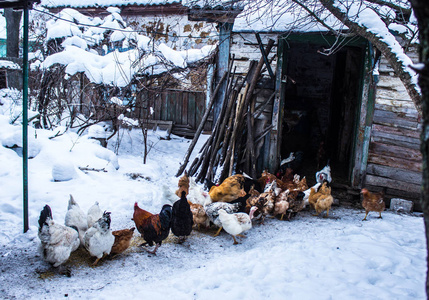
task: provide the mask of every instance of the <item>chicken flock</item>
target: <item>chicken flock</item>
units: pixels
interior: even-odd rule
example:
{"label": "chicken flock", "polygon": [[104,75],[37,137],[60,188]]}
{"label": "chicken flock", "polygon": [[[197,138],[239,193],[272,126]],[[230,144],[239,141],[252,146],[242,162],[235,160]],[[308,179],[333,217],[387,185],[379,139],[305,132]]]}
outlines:
{"label": "chicken flock", "polygon": [[[134,205],[133,221],[136,227],[113,231],[110,227],[111,220],[109,212],[101,210],[97,201],[85,214],[71,194],[63,226],[53,219],[51,208],[47,205],[41,210],[39,221],[39,238],[41,242],[39,248],[42,257],[56,270],[63,274],[70,276],[70,271],[63,266],[69,259],[72,252],[82,247],[95,259],[92,265],[96,266],[105,256],[114,257],[122,253],[129,248],[136,229],[145,242],[139,245],[154,256],[164,240],[172,233],[177,239],[177,243],[183,243],[194,229],[199,230],[213,226],[218,227],[215,237],[223,230],[233,237],[234,244],[238,244],[237,237],[246,237],[243,233],[251,228],[255,221],[262,225],[267,217],[283,220],[290,220],[308,205],[314,211],[316,216],[326,211],[325,217],[329,217],[329,211],[333,203],[330,184],[332,180],[329,164],[316,174],[316,184],[309,188],[305,177],[301,178],[291,170],[286,170],[281,178],[264,171],[259,179],[254,179],[242,174],[233,175],[227,178],[218,186],[206,179],[207,192],[185,173],[179,180],[176,194],[180,199],[171,204],[164,204],[157,215],[140,208],[137,201]],[[372,193],[364,188],[361,192],[363,196],[362,206],[366,209],[365,221],[370,211],[379,212],[379,218],[385,207],[382,193]]]}

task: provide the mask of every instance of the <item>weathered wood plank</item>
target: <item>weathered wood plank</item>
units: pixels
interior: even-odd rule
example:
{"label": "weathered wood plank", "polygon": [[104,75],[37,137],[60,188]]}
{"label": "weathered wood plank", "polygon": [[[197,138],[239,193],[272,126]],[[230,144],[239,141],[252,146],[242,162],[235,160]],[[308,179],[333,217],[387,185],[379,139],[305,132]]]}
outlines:
{"label": "weathered wood plank", "polygon": [[395,157],[378,155],[371,152],[368,158],[368,163],[372,163],[397,168],[405,168],[409,170],[417,172],[421,172],[422,170],[422,162],[418,162]]}
{"label": "weathered wood plank", "polygon": [[401,117],[405,116],[406,117],[418,119],[419,115],[417,111],[414,107],[401,107],[376,103],[374,107],[378,110],[385,111],[389,111],[396,114]]}
{"label": "weathered wood plank", "polygon": [[420,148],[420,144],[418,143],[409,143],[405,141],[401,140],[392,139],[391,137],[377,136],[371,136],[371,141],[374,142],[387,144],[392,145],[400,146],[416,150],[419,150]]}
{"label": "weathered wood plank", "polygon": [[407,114],[394,112],[392,111],[388,111],[376,109],[374,114],[374,118],[376,117],[386,119],[400,119],[406,121],[413,122],[417,123],[418,121],[417,116],[412,116]]}
{"label": "weathered wood plank", "polygon": [[367,169],[367,174],[371,174],[371,175],[383,177],[399,181],[404,182],[415,184],[422,184],[422,173],[398,168],[373,164],[368,164]]}
{"label": "weathered wood plank", "polygon": [[420,139],[420,134],[421,134],[420,130],[409,130],[401,128],[394,127],[381,125],[377,124],[372,124],[372,129],[373,133],[375,132],[379,132],[389,134],[401,136],[404,136],[417,139]]}
{"label": "weathered wood plank", "polygon": [[418,138],[401,135],[394,134],[373,130],[372,131],[372,141],[387,144],[393,145],[400,146],[407,148],[419,150],[420,148],[420,139]]}
{"label": "weathered wood plank", "polygon": [[379,114],[377,114],[377,110],[374,114],[373,122],[376,124],[386,125],[389,126],[414,130],[418,130],[419,126],[418,122],[407,120],[405,120],[401,118],[390,118],[384,117]]}
{"label": "weathered wood plank", "polygon": [[366,183],[367,184],[375,186],[380,186],[399,190],[413,192],[411,193],[416,193],[420,192],[421,188],[421,185],[408,183],[381,177],[368,174],[365,181]]}
{"label": "weathered wood plank", "polygon": [[403,147],[391,145],[381,144],[383,143],[372,142],[369,147],[370,153],[376,154],[389,157],[389,156],[417,162],[421,163],[422,161],[422,155],[420,151],[419,150],[411,149]]}
{"label": "weathered wood plank", "polygon": [[188,100],[189,94],[187,93],[182,93],[182,113],[181,125],[185,125],[188,124],[188,113],[187,115],[188,109]]}
{"label": "weathered wood plank", "polygon": [[405,99],[392,99],[389,95],[385,96],[382,96],[377,94],[377,96],[376,103],[382,105],[386,105],[394,107],[402,107],[408,109],[416,109],[414,103],[409,99],[403,100]]}
{"label": "weathered wood plank", "polygon": [[195,95],[191,93],[189,93],[188,98],[188,123],[192,128],[196,128],[196,102]]}

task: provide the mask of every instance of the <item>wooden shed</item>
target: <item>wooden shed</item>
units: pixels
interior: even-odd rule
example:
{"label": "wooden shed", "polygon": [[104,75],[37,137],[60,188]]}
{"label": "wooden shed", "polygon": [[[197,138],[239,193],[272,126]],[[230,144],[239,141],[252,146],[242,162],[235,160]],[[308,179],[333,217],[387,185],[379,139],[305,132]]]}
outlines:
{"label": "wooden shed", "polygon": [[[420,209],[418,201],[422,178],[421,174],[420,133],[419,116],[403,85],[382,57],[379,70],[380,75],[374,75],[375,58],[374,49],[365,39],[354,37],[342,41],[343,45],[330,55],[323,55],[323,50],[332,46],[335,41],[335,37],[318,32],[310,33],[272,33],[260,33],[263,47],[269,39],[274,39],[277,46],[267,57],[275,74],[274,78],[266,71],[257,95],[259,103],[275,92],[276,96],[264,112],[264,118],[270,121],[273,129],[266,138],[260,158],[259,171],[266,169],[274,173],[279,168],[281,160],[287,158],[291,152],[300,152],[305,154],[300,174],[306,177],[310,184],[315,181],[314,174],[326,164],[329,158],[332,171],[334,189],[346,191],[349,199],[359,200],[359,191],[363,186],[375,191],[385,190],[388,200],[394,196],[415,201],[415,209]],[[249,60],[258,59],[261,55],[261,46],[253,32],[232,32],[231,52],[235,57],[238,73],[244,72]]]}

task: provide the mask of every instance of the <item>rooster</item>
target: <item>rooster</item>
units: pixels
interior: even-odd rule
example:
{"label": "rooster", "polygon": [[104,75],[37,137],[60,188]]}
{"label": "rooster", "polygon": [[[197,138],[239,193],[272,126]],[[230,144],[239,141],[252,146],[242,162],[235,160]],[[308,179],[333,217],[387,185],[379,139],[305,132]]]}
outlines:
{"label": "rooster", "polygon": [[381,213],[381,212],[385,210],[384,194],[384,190],[380,193],[371,192],[369,191],[365,188],[361,189],[361,193],[363,197],[362,205],[365,210],[366,213],[364,218],[362,221],[366,220],[368,213],[371,211],[379,212],[379,218],[382,218]]}
{"label": "rooster", "polygon": [[111,219],[110,216],[110,212],[104,212],[102,217],[98,221],[93,224],[93,226],[86,231],[83,238],[85,248],[87,249],[90,255],[96,257],[96,259],[92,265],[95,266],[105,255],[109,255],[115,240],[115,238],[110,228]]}
{"label": "rooster", "polygon": [[193,215],[191,211],[190,206],[186,197],[186,191],[182,189],[181,194],[181,199],[174,203],[172,208],[171,229],[172,233],[178,237],[179,237],[179,244],[183,243],[190,234],[192,230],[193,222]]}
{"label": "rooster", "polygon": [[162,208],[159,214],[153,214],[147,211],[142,209],[138,206],[137,202],[135,202],[134,207],[134,212],[132,220],[133,220],[135,224],[137,229],[145,241],[142,245],[147,245],[152,246],[155,242],[155,247],[152,251],[145,249],[150,253],[156,255],[156,251],[161,245],[163,240],[167,238],[169,234],[171,226],[172,212],[172,206],[166,203]]}
{"label": "rooster", "polygon": [[54,268],[59,268],[60,273],[70,276],[70,270],[64,269],[63,265],[69,258],[71,253],[79,247],[80,243],[77,227],[73,228],[55,223],[52,216],[51,208],[46,204],[40,214],[39,221],[38,219],[39,227],[38,236],[41,242],[39,249],[40,252],[45,261],[49,262]]}
{"label": "rooster", "polygon": [[329,162],[329,160],[327,164],[321,171],[316,172],[316,181],[319,183],[323,183],[324,181],[328,181],[328,183],[331,183],[332,181],[331,172],[331,168]]}

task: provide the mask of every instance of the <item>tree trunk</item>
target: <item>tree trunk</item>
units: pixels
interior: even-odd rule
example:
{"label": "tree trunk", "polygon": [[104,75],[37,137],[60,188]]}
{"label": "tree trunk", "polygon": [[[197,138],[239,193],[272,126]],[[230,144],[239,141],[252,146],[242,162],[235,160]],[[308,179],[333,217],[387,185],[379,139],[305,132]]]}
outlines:
{"label": "tree trunk", "polygon": [[[419,53],[420,63],[423,63],[423,68],[419,70],[419,83],[422,93],[423,128],[421,136],[421,149],[423,157],[423,186],[421,200],[424,216],[425,229],[426,235],[427,249],[429,249],[429,167],[429,8],[426,2],[428,0],[411,0],[415,15],[418,21],[420,46]],[[429,299],[429,273],[427,273],[426,280],[426,291],[427,299]],[[428,267],[429,265],[429,251],[427,257]]]}
{"label": "tree trunk", "polygon": [[[14,62],[17,62],[19,55],[19,37],[20,23],[22,11],[16,11],[11,8],[5,8],[4,11],[6,22],[7,35],[7,39],[6,56],[9,58],[15,58]],[[22,89],[22,77],[20,72],[7,72],[7,77],[8,87],[11,88]]]}
{"label": "tree trunk", "polygon": [[363,37],[373,44],[386,58],[404,85],[410,97],[414,103],[419,113],[422,114],[422,101],[421,96],[417,89],[416,85],[412,82],[410,74],[404,70],[405,66],[403,62],[399,60],[396,54],[392,50],[388,44],[375,34],[367,30],[367,28],[356,23],[349,19],[346,14],[342,12],[339,8],[334,5],[334,1],[328,0],[319,0],[324,7],[328,10],[338,19],[344,24],[353,32]]}

